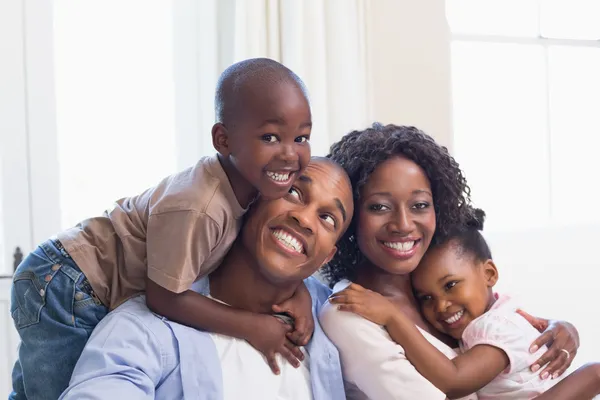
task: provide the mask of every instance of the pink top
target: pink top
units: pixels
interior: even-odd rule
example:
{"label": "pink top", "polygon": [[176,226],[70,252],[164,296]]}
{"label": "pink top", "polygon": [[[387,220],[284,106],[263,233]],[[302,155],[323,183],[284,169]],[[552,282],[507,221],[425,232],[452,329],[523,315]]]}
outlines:
{"label": "pink top", "polygon": [[546,351],[546,347],[541,348],[535,353],[530,353],[529,349],[532,343],[539,337],[540,333],[520,315],[515,311],[519,308],[512,302],[508,296],[500,296],[488,312],[471,322],[463,332],[461,346],[461,350],[465,351],[479,345],[488,345],[496,347],[502,350],[507,354],[510,364],[507,369],[477,393],[480,400],[491,399],[501,399],[505,400],[518,399],[531,399],[551,388],[560,378],[554,380],[550,379],[542,380],[539,376],[539,371],[535,373],[530,371],[530,366]]}

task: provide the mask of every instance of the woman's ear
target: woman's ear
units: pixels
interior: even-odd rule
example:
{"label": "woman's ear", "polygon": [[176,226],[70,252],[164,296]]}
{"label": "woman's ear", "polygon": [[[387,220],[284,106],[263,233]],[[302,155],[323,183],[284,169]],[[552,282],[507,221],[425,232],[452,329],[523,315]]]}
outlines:
{"label": "woman's ear", "polygon": [[493,260],[489,259],[483,263],[482,267],[484,275],[484,277],[488,286],[488,287],[492,287],[497,283],[498,279],[498,271]]}

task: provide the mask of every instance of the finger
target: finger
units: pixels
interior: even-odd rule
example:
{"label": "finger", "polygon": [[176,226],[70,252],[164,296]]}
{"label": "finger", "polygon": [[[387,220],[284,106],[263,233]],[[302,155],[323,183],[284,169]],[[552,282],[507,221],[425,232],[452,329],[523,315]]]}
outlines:
{"label": "finger", "polygon": [[282,346],[279,351],[282,356],[293,366],[296,368],[300,367],[300,363],[298,359],[287,347],[283,346]]}
{"label": "finger", "polygon": [[555,360],[559,355],[559,351],[554,347],[552,347],[549,349],[537,360],[535,362],[531,367],[532,372],[534,372],[538,371],[541,367],[545,367],[549,363]]}
{"label": "finger", "polygon": [[362,286],[358,284],[354,283],[351,283],[347,288],[346,290],[350,290],[363,291],[367,290]]}
{"label": "finger", "polygon": [[554,336],[553,331],[546,331],[541,335],[534,341],[529,349],[530,353],[534,353],[540,348],[545,345],[547,345],[552,344],[550,343],[554,341]]}
{"label": "finger", "polygon": [[541,371],[540,376],[541,379],[546,379],[552,377],[560,369],[570,364],[570,358],[563,352],[559,352],[558,356],[552,361]]}
{"label": "finger", "polygon": [[279,375],[281,373],[280,372],[276,358],[274,353],[272,353],[266,356],[268,364],[272,371],[275,375]]}
{"label": "finger", "polygon": [[545,331],[548,327],[549,322],[546,319],[535,317],[520,309],[517,309],[516,312],[523,317],[535,328],[541,333]]}
{"label": "finger", "polygon": [[286,340],[284,343],[284,345],[293,355],[298,360],[303,361],[305,357],[304,354],[300,348],[290,341]]}
{"label": "finger", "polygon": [[296,330],[293,331],[286,334],[287,339],[294,343],[294,344],[299,346],[303,344],[300,343],[303,336],[303,333],[300,332]]}
{"label": "finger", "polygon": [[342,304],[338,305],[338,310],[347,312],[351,312],[355,313],[360,314],[360,308],[358,305],[354,304]]}

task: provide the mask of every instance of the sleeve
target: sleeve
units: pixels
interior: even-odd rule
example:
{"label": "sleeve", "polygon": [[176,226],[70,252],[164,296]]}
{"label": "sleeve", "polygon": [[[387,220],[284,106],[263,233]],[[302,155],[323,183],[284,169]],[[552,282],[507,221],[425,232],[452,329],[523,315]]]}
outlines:
{"label": "sleeve", "polygon": [[70,381],[70,385],[62,395],[59,400],[83,399],[96,400],[105,400],[124,399],[131,400],[154,399],[155,388],[160,381],[162,376],[161,355],[161,347],[153,333],[143,325],[137,317],[129,313],[118,312],[110,314],[102,320],[93,332],[78,361]]}
{"label": "sleeve", "polygon": [[361,317],[351,313],[340,311],[334,306],[326,302],[320,314],[320,322],[326,334],[339,350],[341,356],[344,379],[356,385],[368,398],[380,400],[412,400],[416,399],[445,400],[447,396],[423,377],[405,357],[403,348],[392,340],[385,329]]}
{"label": "sleeve", "polygon": [[[463,332],[462,343],[462,347],[468,349],[472,348],[478,345],[487,345],[495,347],[505,352],[509,360],[510,366],[507,372],[510,373],[527,369],[532,362],[543,352],[542,348],[538,353],[532,355],[529,351],[529,346],[540,334],[521,317],[516,314],[513,316],[502,313],[497,313],[490,311],[471,323]],[[518,318],[523,319],[520,322]]]}
{"label": "sleeve", "polygon": [[147,250],[148,278],[157,284],[174,293],[179,293],[189,290],[194,281],[203,273],[202,268],[205,261],[219,242],[221,235],[218,224],[207,214],[187,210],[183,211],[173,211],[150,215],[147,230]]}

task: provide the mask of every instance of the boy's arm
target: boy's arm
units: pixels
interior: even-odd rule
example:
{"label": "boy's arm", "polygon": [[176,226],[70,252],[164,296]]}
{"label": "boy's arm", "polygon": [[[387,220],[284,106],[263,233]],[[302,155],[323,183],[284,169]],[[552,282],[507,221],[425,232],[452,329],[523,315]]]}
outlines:
{"label": "boy's arm", "polygon": [[537,400],[551,400],[555,399],[568,400],[584,400],[591,399],[600,393],[600,363],[594,363],[585,365],[577,370],[573,373],[565,378],[541,395],[535,398]]}
{"label": "boy's arm", "polygon": [[300,349],[292,345],[286,338],[286,333],[290,332],[293,328],[270,315],[254,313],[238,309],[222,304],[190,290],[177,294],[162,287],[151,280],[147,278],[146,297],[147,306],[154,312],[178,323],[198,329],[247,340],[254,347],[266,356],[268,362],[273,372],[278,373],[279,369],[275,357],[275,353],[280,353],[293,365],[297,367],[304,357]]}
{"label": "boy's arm", "polygon": [[401,314],[397,313],[386,326],[391,338],[402,346],[408,359],[422,375],[442,391],[450,398],[459,398],[478,391],[500,374],[509,364],[509,359],[505,352],[497,347],[486,345],[477,345],[465,353],[451,360],[428,341],[418,330],[414,324]]}
{"label": "boy's arm", "polygon": [[292,342],[299,346],[305,346],[309,341],[314,331],[314,318],[312,312],[312,297],[304,282],[298,287],[293,297],[278,305],[273,305],[273,311],[277,313],[286,313],[294,319],[294,328],[293,332],[288,333],[287,336]]}

